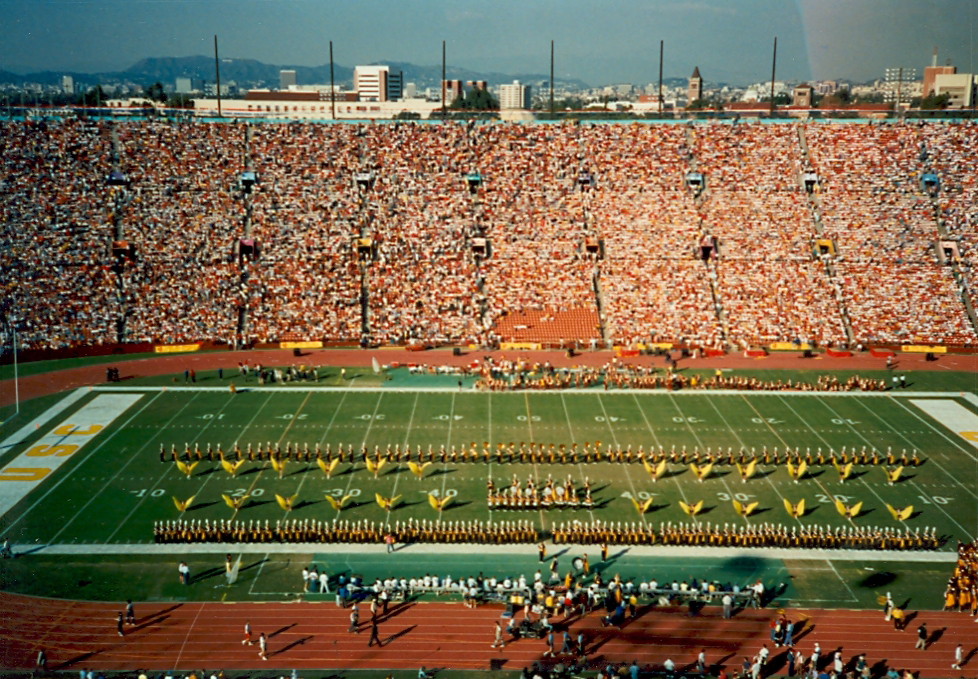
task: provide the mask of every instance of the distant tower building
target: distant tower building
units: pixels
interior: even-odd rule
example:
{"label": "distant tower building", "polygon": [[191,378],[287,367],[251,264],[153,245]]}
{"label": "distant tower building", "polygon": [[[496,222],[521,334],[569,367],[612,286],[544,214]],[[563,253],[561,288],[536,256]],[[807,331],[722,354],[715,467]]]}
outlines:
{"label": "distant tower building", "polygon": [[443,90],[445,94],[445,102],[443,103],[450,105],[457,98],[463,95],[464,91],[462,80],[445,80],[443,83]]}
{"label": "distant tower building", "polygon": [[63,75],[61,81],[61,88],[64,94],[70,95],[74,95],[74,88],[73,77],[70,75]]}
{"label": "distant tower building", "polygon": [[280,72],[280,90],[288,90],[290,86],[296,86],[296,71],[291,69],[282,69]]}
{"label": "distant tower building", "polygon": [[703,98],[703,92],[702,79],[697,65],[694,70],[689,80],[687,95],[688,102],[692,102]]}
{"label": "distant tower building", "polygon": [[933,51],[931,66],[925,67],[924,72],[922,90],[922,97],[926,97],[934,92],[935,88],[935,80],[937,75],[951,75],[956,74],[956,67],[950,65],[940,66],[937,65],[937,48],[935,47]]}
{"label": "distant tower building", "polygon": [[810,84],[804,83],[797,86],[793,89],[792,106],[804,108],[812,108],[813,92],[814,89]]}
{"label": "distant tower building", "polygon": [[417,95],[417,87],[415,82],[409,82],[404,85],[404,98],[409,99],[414,99]]}
{"label": "distant tower building", "polygon": [[481,90],[485,90],[487,87],[487,81],[483,80],[471,80],[466,82],[466,84],[470,89]]}
{"label": "distant tower building", "polygon": [[500,109],[531,109],[531,86],[527,85],[522,85],[517,79],[511,84],[505,84],[500,86]]}
{"label": "distant tower building", "polygon": [[399,71],[395,73],[389,73],[388,77],[386,99],[390,101],[396,101],[404,98],[404,89],[403,72]]}

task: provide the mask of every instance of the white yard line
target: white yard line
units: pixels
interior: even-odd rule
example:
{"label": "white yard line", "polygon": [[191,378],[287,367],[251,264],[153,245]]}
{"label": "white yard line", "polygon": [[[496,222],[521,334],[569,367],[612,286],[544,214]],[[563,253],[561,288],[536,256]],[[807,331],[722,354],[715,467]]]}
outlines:
{"label": "white yard line", "polygon": [[[927,460],[928,464],[934,463],[942,472],[974,498],[978,500],[978,495],[973,491],[959,481],[958,478],[946,470],[946,468],[939,464],[934,456],[929,456]],[[857,400],[856,402],[860,405],[885,426],[909,444],[912,448],[916,449],[913,443],[905,436],[873,411]]]}
{"label": "white yard line", "polygon": [[[687,427],[696,440],[699,447],[705,449],[702,441],[696,433],[688,419],[680,408],[670,392],[669,396],[672,401],[675,408],[680,414]],[[734,493],[729,486],[724,477],[720,477],[720,479],[726,489],[729,496],[733,499]],[[750,521],[748,517],[742,515],[742,518],[746,524],[750,525]]]}
{"label": "white yard line", "polygon": [[70,520],[63,524],[60,530],[51,538],[50,542],[54,542],[66,529],[70,525],[97,499],[101,497],[104,492],[127,467],[132,462],[139,457],[148,446],[169,427],[172,422],[186,410],[197,396],[196,393],[192,398],[188,400],[178,411],[175,415],[170,418],[154,435],[148,438],[144,444],[125,463],[121,465],[113,476],[104,484],[98,492],[92,493],[89,499],[76,513]]}
{"label": "white yard line", "polygon": [[[828,447],[830,451],[835,450],[827,440],[816,431],[814,427],[793,408],[787,401],[783,401],[785,404],[800,421],[820,440]],[[867,483],[861,476],[858,480],[883,504],[887,504],[879,494],[878,494],[872,486]],[[826,497],[834,501],[836,495],[828,491],[816,478],[811,477],[824,492]],[[849,522],[855,524],[851,518]]]}
{"label": "white yard line", "polygon": [[[452,430],[456,398],[456,394],[453,392],[449,416],[449,420],[446,445],[446,453],[450,454]],[[447,481],[447,473],[449,457],[446,454],[446,460],[443,467],[443,479],[441,493],[439,497],[439,502],[444,501]],[[439,508],[438,517],[439,521],[442,518],[443,510]]]}
{"label": "white yard line", "polygon": [[[834,565],[830,559],[826,559],[826,563],[830,566],[830,570],[835,574],[846,589],[849,593],[851,602],[858,602],[858,598],[857,598],[852,590],[836,569]],[[811,570],[810,568],[805,570]]]}
{"label": "white yard line", "polygon": [[[775,436],[784,445],[787,453],[788,445],[784,438],[775,430],[767,420],[767,418],[762,417],[761,414],[745,395],[742,394],[742,397],[746,402]],[[812,428],[789,404],[785,403],[800,421],[804,423],[806,427],[820,439],[832,450],[831,445]],[[834,500],[835,498],[835,494],[831,493],[818,479],[817,477],[809,476],[823,492],[827,498]],[[804,522],[800,519],[804,517],[796,517],[800,524],[804,526]],[[853,523],[850,518],[850,523]]]}
{"label": "white yard line", "polygon": [[[263,567],[268,560],[270,553],[266,551],[262,560],[259,564],[258,570],[249,588],[249,594],[252,595],[256,593],[253,590],[254,587],[262,573]],[[322,547],[317,547],[317,551],[321,551]]]}
{"label": "white yard line", "polygon": [[[376,418],[384,393],[380,392],[378,399],[365,432],[360,448],[361,450],[366,446],[372,426]],[[356,466],[355,457],[351,467],[347,473],[350,478],[349,479],[341,499],[348,494],[354,478],[354,473]],[[343,508],[337,509],[335,518],[339,518]],[[354,451],[354,456],[359,454],[360,450]]]}
{"label": "white yard line", "polygon": [[[573,427],[566,401],[563,394],[561,392],[561,400],[564,411],[572,443],[576,443],[576,437],[573,430]],[[581,474],[581,483],[587,477],[582,463],[578,462],[579,470]],[[588,513],[593,524],[595,518],[592,510],[588,509]]]}
{"label": "white yard line", "polygon": [[[416,394],[415,396],[407,429],[405,433],[403,446],[407,449],[407,456],[410,460],[409,437],[412,429],[417,405],[420,394]],[[390,496],[391,499],[395,498],[400,476],[399,462],[397,462],[393,487]],[[389,525],[390,514],[388,511],[387,520],[387,525]]]}
{"label": "white yard line", "polygon": [[[966,535],[973,539],[975,536],[959,523],[940,505],[934,501],[932,497],[922,490],[918,484],[914,483],[911,478],[906,481],[915,488],[916,488],[921,497],[925,497],[929,503],[935,507],[951,520],[956,525],[963,530]],[[853,432],[867,444],[872,445],[870,441],[851,425],[847,423],[847,425]],[[839,414],[826,403],[819,398],[819,402],[837,418],[842,419]]]}
{"label": "white yard line", "polygon": [[[737,440],[741,450],[747,450],[744,442],[731,426],[712,400],[707,395],[707,400],[728,429]],[[781,494],[770,479],[770,474],[765,474],[764,479],[776,493],[780,499],[785,500],[785,496]],[[770,425],[765,418],[761,418],[782,443],[787,449],[787,444]],[[749,401],[745,398],[745,402],[747,402],[758,416],[761,416]],[[799,525],[804,525],[799,517],[792,517],[797,521]],[[746,488],[750,484],[741,484]]]}
{"label": "white yard line", "polygon": [[83,460],[75,465],[36,501],[34,502],[28,510],[23,513],[6,527],[6,531],[9,531],[30,513],[53,492],[77,469],[82,466],[105,445],[128,426],[131,422],[150,406],[159,396],[163,392],[160,392],[150,400],[119,427],[112,432],[104,441],[94,448],[85,456]]}
{"label": "white yard line", "polygon": [[[529,391],[524,391],[526,419],[529,435],[529,440],[532,449],[535,442],[532,424],[532,416],[529,401]],[[535,487],[539,492],[539,477],[538,464],[535,458],[535,453],[531,452],[534,472],[534,481]],[[544,512],[542,506],[539,511],[541,523],[541,533],[545,531],[546,524]]]}
{"label": "white yard line", "polygon": [[[647,427],[651,433],[657,447],[661,446],[660,440],[654,430],[640,402],[634,394],[633,397]],[[676,485],[683,500],[688,506],[689,500],[685,493],[683,486],[678,480],[677,475],[672,475],[673,480]],[[666,454],[663,448],[663,454]]]}
{"label": "white yard line", "polygon": [[[601,406],[605,421],[611,435],[616,448],[619,444],[602,398],[600,391],[597,395],[598,402]],[[620,463],[624,469],[629,485],[632,490],[632,497],[637,502],[641,502],[639,498],[637,489],[631,477],[628,467],[629,463]],[[647,525],[647,521],[644,514],[640,514],[640,518],[643,525]]]}
{"label": "white yard line", "polygon": [[[117,526],[105,541],[107,543],[111,542],[113,538],[135,513],[139,509],[146,498],[151,497],[152,491],[159,487],[163,480],[176,465],[174,464],[168,464],[163,473],[151,487],[147,493],[139,500],[126,516]],[[200,437],[218,418],[214,417],[206,421],[203,428],[200,429],[190,441],[195,443]],[[221,414],[227,406],[231,403],[235,397],[232,393],[221,407],[217,414]]]}
{"label": "white yard line", "polygon": [[956,441],[948,436],[939,429],[935,427],[929,422],[912,409],[906,406],[895,399],[891,400],[909,412],[933,431],[938,434],[953,445],[960,451],[963,452],[974,461],[978,462],[978,458],[975,457],[969,449],[961,445]]}
{"label": "white yard line", "polygon": [[[255,414],[244,427],[239,435],[239,440],[241,435],[250,428],[259,413],[271,399],[273,395],[269,393],[269,396],[263,404],[256,410]],[[219,466],[217,470],[208,475],[198,490],[197,495],[201,492],[209,480],[223,471],[223,467]],[[179,518],[182,519],[185,514],[185,511],[180,513]],[[237,510],[235,510],[233,515],[232,520],[237,516]]]}
{"label": "white yard line", "polygon": [[[494,452],[492,430],[492,393],[490,390],[487,394],[488,431],[489,455],[488,467],[489,479],[492,479],[492,463]],[[493,515],[491,506],[488,508],[489,522],[491,525]]]}
{"label": "white yard line", "polygon": [[[348,392],[345,392],[338,405],[327,427],[319,441],[319,445],[321,446],[330,430],[335,420],[337,414],[342,406]],[[309,463],[307,462],[295,494],[298,495],[301,490],[308,475],[308,471],[310,467]]]}

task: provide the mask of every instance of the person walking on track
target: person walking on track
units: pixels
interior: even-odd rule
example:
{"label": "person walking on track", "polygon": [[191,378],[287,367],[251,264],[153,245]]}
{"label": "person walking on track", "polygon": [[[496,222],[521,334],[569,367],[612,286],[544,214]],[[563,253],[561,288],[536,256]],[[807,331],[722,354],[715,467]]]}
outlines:
{"label": "person walking on track", "polygon": [[126,604],[125,615],[126,623],[129,625],[135,625],[136,623],[134,612],[134,606],[131,599],[129,599]]}
{"label": "person walking on track", "polygon": [[917,631],[917,641],[914,649],[926,650],[928,635],[925,623],[921,623]]}
{"label": "person walking on track", "polygon": [[250,625],[250,621],[246,621],[244,628],[244,637],[242,640],[242,645],[248,645],[250,646],[254,644],[254,642],[251,637],[252,633]]}
{"label": "person walking on track", "polygon": [[263,631],[259,637],[258,641],[260,649],[259,655],[262,660],[267,660],[267,639]]}
{"label": "person walking on track", "polygon": [[955,647],[954,662],[951,667],[955,670],[960,670],[963,659],[963,647],[960,643]]}
{"label": "person walking on track", "polygon": [[375,641],[379,648],[382,646],[381,642],[379,638],[379,632],[378,625],[376,617],[371,618],[371,628],[370,637],[368,643],[368,647],[372,647]]}
{"label": "person walking on track", "polygon": [[119,611],[117,618],[117,632],[120,637],[124,636],[123,628],[124,620],[123,613]]}
{"label": "person walking on track", "polygon": [[354,605],[351,610],[350,617],[350,625],[348,629],[348,633],[359,633],[359,614],[358,609],[356,605]]}
{"label": "person walking on track", "polygon": [[492,643],[491,648],[502,648],[505,644],[502,635],[502,628],[500,622],[496,620],[495,625],[495,636],[493,644]]}

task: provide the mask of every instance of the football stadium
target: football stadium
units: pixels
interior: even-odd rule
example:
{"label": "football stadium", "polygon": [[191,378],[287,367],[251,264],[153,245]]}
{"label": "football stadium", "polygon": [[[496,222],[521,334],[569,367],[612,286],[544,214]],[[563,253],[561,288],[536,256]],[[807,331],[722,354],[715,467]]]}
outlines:
{"label": "football stadium", "polygon": [[9,673],[147,676],[497,676],[539,678],[698,676],[974,677],[978,666],[978,337],[974,237],[978,222],[978,125],[953,121],[610,123],[271,123],[53,118],[0,121],[3,323],[12,352],[0,367],[1,665]]}

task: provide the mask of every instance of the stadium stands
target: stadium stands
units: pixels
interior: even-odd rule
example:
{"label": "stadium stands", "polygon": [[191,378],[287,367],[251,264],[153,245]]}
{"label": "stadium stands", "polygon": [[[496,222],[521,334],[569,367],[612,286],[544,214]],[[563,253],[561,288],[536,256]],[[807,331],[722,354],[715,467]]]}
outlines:
{"label": "stadium stands", "polygon": [[[825,346],[859,343],[975,344],[978,340],[966,303],[974,306],[978,177],[971,160],[978,152],[978,125],[942,124],[472,125],[175,124],[168,122],[65,122],[0,122],[4,174],[0,195],[4,247],[0,252],[3,318],[24,317],[23,347],[53,348],[122,342],[270,342],[298,339],[385,343],[609,343],[677,342],[705,347],[746,347],[795,340]],[[238,174],[251,164],[261,178],[247,193],[237,184]],[[958,261],[942,262],[939,242],[955,242]],[[805,169],[820,177],[811,196],[798,180]],[[683,186],[689,171],[706,177],[702,192]],[[831,242],[835,253],[815,256],[815,240]],[[924,174],[937,176],[939,188],[921,184]],[[105,181],[116,168],[127,182]],[[247,234],[249,250],[238,249]]]}

